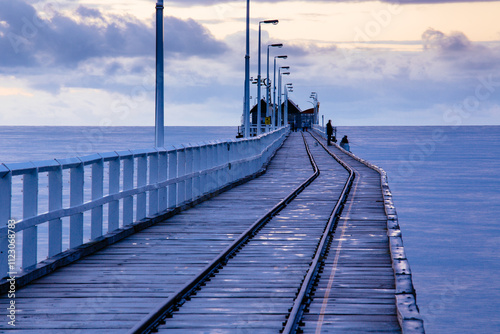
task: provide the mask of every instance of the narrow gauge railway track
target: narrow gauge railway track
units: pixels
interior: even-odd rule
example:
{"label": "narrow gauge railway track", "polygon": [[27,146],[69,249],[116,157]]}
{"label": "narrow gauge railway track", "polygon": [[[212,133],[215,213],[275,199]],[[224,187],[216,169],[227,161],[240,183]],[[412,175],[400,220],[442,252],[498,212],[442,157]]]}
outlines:
{"label": "narrow gauge railway track", "polygon": [[346,207],[338,219],[335,234],[325,235],[324,251],[318,253],[302,286],[298,297],[295,302],[283,332],[288,333],[320,333],[324,332],[353,333],[381,332],[388,333],[401,333],[401,326],[397,318],[394,273],[391,263],[387,234],[387,215],[385,211],[379,173],[336,147],[326,148],[317,137],[313,136],[332,156],[339,157],[355,175],[356,179],[345,203]]}
{"label": "narrow gauge railway track", "polygon": [[320,145],[349,172],[349,177],[343,189],[339,199],[333,211],[319,245],[310,267],[300,289],[289,316],[282,332],[285,333],[296,333],[300,327],[304,312],[311,303],[313,294],[317,285],[319,278],[319,272],[323,269],[325,259],[333,237],[333,232],[335,231],[339,216],[342,210],[352,185],[355,177],[355,173],[353,169],[324,146],[318,138],[311,134],[314,139]]}
{"label": "narrow gauge railway track", "polygon": [[[301,282],[313,279],[317,273],[317,259],[324,256],[324,250],[341,210],[354,178],[354,172],[335,156],[322,147],[317,145],[310,147],[305,137],[302,138],[315,173],[278,204],[237,239],[232,245],[228,247],[197,276],[134,327],[129,333],[167,332],[172,333],[191,333],[215,330],[219,333],[249,332],[268,333],[276,333],[282,331],[290,311],[302,314],[304,307],[292,308],[294,300],[302,298]],[[323,174],[320,179],[320,168],[315,159],[319,159]],[[332,156],[340,164],[332,164]]]}

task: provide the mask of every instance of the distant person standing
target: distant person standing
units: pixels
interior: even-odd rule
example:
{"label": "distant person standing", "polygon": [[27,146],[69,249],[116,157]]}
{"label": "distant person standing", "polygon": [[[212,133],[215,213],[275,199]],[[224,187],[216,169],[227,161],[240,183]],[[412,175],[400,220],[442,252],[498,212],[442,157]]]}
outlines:
{"label": "distant person standing", "polygon": [[340,143],[340,146],[345,150],[350,152],[350,149],[349,142],[346,134],[342,139]]}
{"label": "distant person standing", "polygon": [[[330,146],[333,144],[331,144],[333,133],[333,127],[331,123],[331,120],[329,120],[327,124],[326,129],[328,139],[327,143],[329,147]],[[334,137],[333,141],[336,142],[335,138]]]}

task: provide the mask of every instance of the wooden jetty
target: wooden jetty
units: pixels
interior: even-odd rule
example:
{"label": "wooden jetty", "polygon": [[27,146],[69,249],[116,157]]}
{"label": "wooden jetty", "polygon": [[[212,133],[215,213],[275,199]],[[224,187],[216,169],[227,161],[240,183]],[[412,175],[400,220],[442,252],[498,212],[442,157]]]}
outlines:
{"label": "wooden jetty", "polygon": [[[331,333],[424,333],[423,324],[418,312],[408,264],[405,256],[397,218],[383,172],[336,146],[327,146],[318,133],[291,133],[260,176],[189,208],[29,283],[16,291],[16,333],[145,333],[155,331],[162,333],[276,333],[284,332]],[[10,299],[3,294],[0,304],[4,310],[9,306]],[[2,322],[0,330],[15,329]]]}

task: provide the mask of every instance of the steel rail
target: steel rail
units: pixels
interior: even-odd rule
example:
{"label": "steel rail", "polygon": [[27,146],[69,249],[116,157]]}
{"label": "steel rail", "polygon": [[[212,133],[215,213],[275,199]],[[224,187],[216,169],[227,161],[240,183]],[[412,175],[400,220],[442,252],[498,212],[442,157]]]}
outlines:
{"label": "steel rail", "polygon": [[269,212],[259,219],[249,228],[244,232],[230,245],[223,251],[194,278],[188,282],[173,295],[157,307],[131,329],[128,334],[137,334],[150,333],[155,331],[156,327],[164,323],[164,319],[177,310],[180,306],[186,302],[189,298],[205,281],[218,272],[219,269],[226,264],[229,259],[255,235],[263,227],[275,216],[282,210],[320,175],[319,169],[311,153],[304,135],[302,134],[305,147],[314,172],[310,177],[294,190],[284,199],[273,207]]}
{"label": "steel rail", "polygon": [[355,177],[355,171],[347,164],[330,151],[325,146],[320,140],[310,133],[310,134],[325,150],[331,156],[349,172],[349,177],[344,186],[338,201],[332,212],[310,267],[305,277],[295,300],[293,306],[283,327],[281,332],[287,334],[292,333],[296,333],[300,325],[304,310],[309,303],[312,289],[320,268],[321,264],[324,259],[329,242],[336,227],[339,217],[344,205]]}

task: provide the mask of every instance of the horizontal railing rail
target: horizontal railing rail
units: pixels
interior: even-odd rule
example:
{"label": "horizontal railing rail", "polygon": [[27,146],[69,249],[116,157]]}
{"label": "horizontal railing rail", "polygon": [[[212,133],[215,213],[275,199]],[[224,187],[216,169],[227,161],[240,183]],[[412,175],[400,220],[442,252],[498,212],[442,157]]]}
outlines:
{"label": "horizontal railing rail", "polygon": [[[40,239],[38,228],[43,224],[48,224],[47,249],[46,257],[50,258],[63,252],[63,240],[71,249],[101,237],[104,233],[105,221],[109,233],[140,220],[183,205],[236,181],[258,172],[284,140],[288,132],[288,128],[281,129],[248,139],[209,142],[200,145],[101,153],[83,157],[11,164],[0,164],[0,277],[5,277],[13,268],[8,256],[14,242],[8,234],[22,232],[22,240],[19,245],[22,251],[21,268],[26,271],[38,263]],[[42,173],[47,173],[48,198],[46,210],[40,210],[40,178]],[[22,219],[12,224],[13,195],[22,197]],[[84,242],[84,215],[87,215],[90,238]],[[22,189],[13,188],[14,180],[22,177]],[[63,226],[69,217],[69,226],[64,226],[68,235],[63,236]],[[69,182],[64,182],[64,173],[69,173]],[[85,192],[89,192],[90,199],[85,201]]]}

